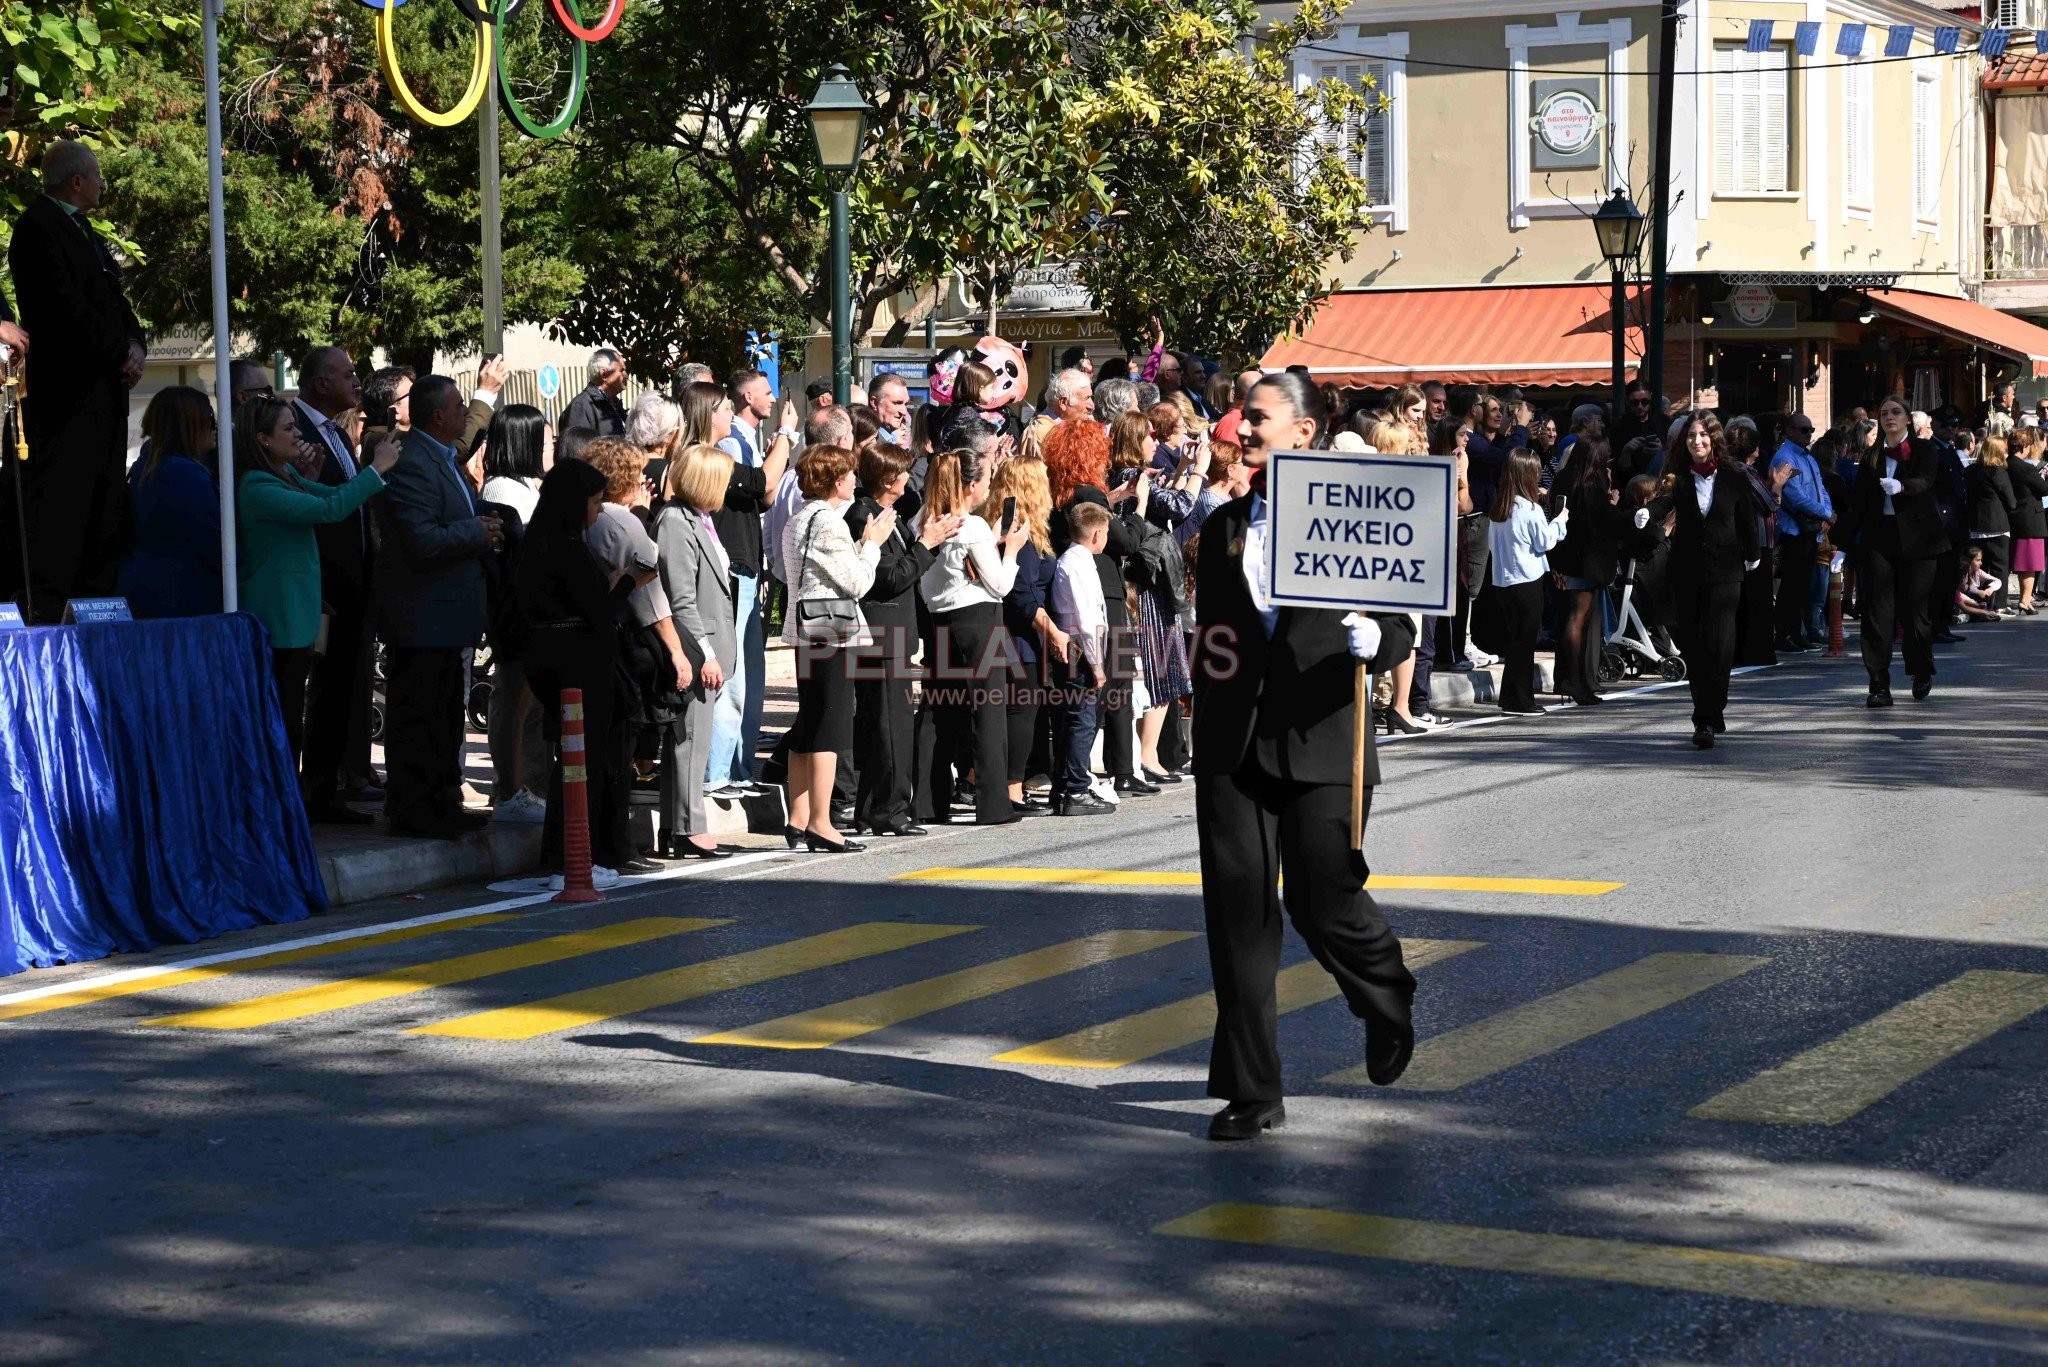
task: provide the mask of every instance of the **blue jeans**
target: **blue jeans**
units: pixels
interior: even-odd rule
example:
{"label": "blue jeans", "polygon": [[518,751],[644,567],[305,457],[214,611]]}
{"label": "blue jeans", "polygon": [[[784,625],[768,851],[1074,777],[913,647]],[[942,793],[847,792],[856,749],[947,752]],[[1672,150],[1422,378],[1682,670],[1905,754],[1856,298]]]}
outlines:
{"label": "blue jeans", "polygon": [[1813,566],[1807,609],[1807,627],[1809,640],[1817,644],[1826,645],[1829,640],[1826,605],[1828,600],[1832,569],[1827,565],[1817,564]]}
{"label": "blue jeans", "polygon": [[714,704],[706,779],[708,786],[753,780],[765,689],[765,635],[758,578],[734,574],[735,606],[740,658],[733,662]]}
{"label": "blue jeans", "polygon": [[1063,761],[1055,791],[1060,794],[1077,795],[1088,792],[1093,782],[1091,752],[1099,724],[1099,704],[1097,692],[1092,686],[1083,686],[1081,671],[1075,670],[1063,686]]}

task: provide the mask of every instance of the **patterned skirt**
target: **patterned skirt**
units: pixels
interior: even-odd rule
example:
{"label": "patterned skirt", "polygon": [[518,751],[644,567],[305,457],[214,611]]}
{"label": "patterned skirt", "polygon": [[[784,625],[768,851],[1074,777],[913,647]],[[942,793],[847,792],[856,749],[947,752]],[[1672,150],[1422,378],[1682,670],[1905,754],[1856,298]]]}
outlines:
{"label": "patterned skirt", "polygon": [[1139,591],[1139,643],[1146,692],[1153,707],[1175,702],[1191,694],[1191,677],[1186,636],[1179,624],[1177,615],[1162,609],[1156,595],[1148,591]]}

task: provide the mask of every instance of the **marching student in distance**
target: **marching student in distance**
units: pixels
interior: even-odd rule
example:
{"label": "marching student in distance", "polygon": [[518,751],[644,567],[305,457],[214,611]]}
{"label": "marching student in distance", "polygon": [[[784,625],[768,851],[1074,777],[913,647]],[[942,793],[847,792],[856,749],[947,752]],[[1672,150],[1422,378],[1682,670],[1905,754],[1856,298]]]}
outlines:
{"label": "marching student in distance", "polygon": [[1054,775],[1051,810],[1060,817],[1112,813],[1116,807],[1092,794],[1091,752],[1099,724],[1099,693],[1107,684],[1104,650],[1109,623],[1095,560],[1106,545],[1111,517],[1108,507],[1092,502],[1076,502],[1065,513],[1071,541],[1056,563],[1051,595],[1052,616],[1057,628],[1069,638],[1063,668],[1059,673],[1062,694],[1059,772]]}

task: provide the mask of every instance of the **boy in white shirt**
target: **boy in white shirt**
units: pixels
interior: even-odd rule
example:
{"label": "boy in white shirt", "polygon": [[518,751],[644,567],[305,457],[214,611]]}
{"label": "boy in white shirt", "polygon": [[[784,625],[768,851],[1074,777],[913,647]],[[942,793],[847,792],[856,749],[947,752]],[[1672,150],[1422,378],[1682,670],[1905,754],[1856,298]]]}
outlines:
{"label": "boy in white shirt", "polygon": [[1067,514],[1072,541],[1057,561],[1051,594],[1051,612],[1056,625],[1071,638],[1063,672],[1062,747],[1060,770],[1053,785],[1052,806],[1055,815],[1075,816],[1111,813],[1116,806],[1092,795],[1091,754],[1100,719],[1099,691],[1107,684],[1105,649],[1108,630],[1107,613],[1094,558],[1105,549],[1110,515],[1105,505],[1079,502]]}

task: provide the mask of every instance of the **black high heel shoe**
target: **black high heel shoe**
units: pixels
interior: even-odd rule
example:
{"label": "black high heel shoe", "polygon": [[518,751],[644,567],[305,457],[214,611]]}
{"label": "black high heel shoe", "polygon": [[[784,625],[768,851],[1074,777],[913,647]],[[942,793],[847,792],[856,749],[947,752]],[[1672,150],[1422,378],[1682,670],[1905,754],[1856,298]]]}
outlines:
{"label": "black high heel shoe", "polygon": [[789,849],[797,849],[807,837],[805,831],[792,825],[785,824],[783,834]]}
{"label": "black high heel shoe", "polygon": [[865,844],[849,839],[842,839],[835,843],[808,831],[804,831],[803,836],[806,849],[812,853],[828,853],[832,854],[860,852],[865,850]]}
{"label": "black high heel shoe", "polygon": [[1427,733],[1428,729],[1403,717],[1391,708],[1386,713],[1386,730],[1389,735],[1402,734],[1415,735]]}

